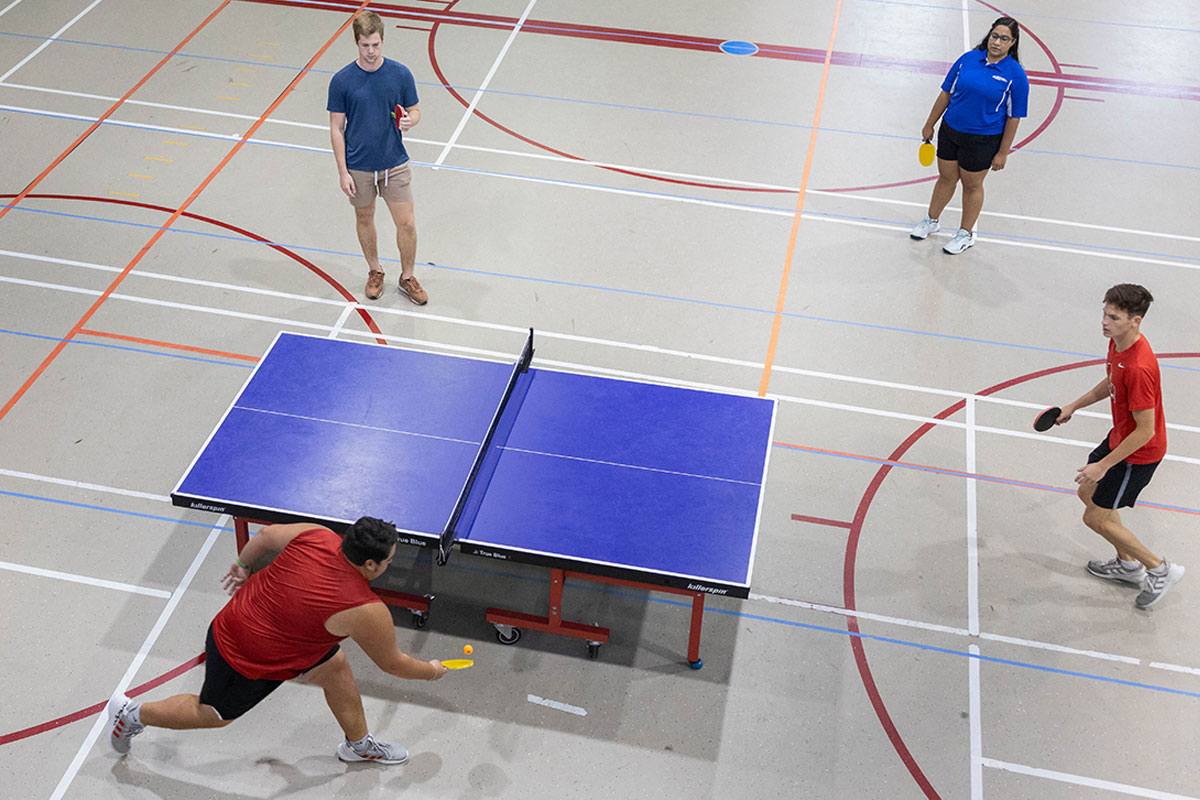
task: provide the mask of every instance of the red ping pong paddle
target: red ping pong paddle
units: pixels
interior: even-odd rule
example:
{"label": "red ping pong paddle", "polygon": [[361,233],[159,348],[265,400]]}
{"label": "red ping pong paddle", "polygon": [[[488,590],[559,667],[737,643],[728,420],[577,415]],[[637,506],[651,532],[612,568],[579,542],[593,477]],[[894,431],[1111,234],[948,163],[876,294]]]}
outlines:
{"label": "red ping pong paddle", "polygon": [[403,106],[399,104],[396,104],[393,111],[392,116],[394,119],[397,129],[399,129],[400,121],[407,116],[406,112]]}
{"label": "red ping pong paddle", "polygon": [[1052,427],[1061,415],[1062,409],[1058,407],[1050,407],[1041,412],[1036,419],[1033,425],[1034,431],[1043,432],[1048,430]]}

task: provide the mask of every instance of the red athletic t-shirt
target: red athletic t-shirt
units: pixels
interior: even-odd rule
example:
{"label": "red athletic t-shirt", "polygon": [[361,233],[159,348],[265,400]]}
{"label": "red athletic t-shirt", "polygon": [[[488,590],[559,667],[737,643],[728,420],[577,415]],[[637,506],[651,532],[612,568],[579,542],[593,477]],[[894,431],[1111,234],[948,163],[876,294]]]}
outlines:
{"label": "red athletic t-shirt", "polygon": [[1110,401],[1113,425],[1108,438],[1110,448],[1114,449],[1137,427],[1131,411],[1155,409],[1155,435],[1138,450],[1126,457],[1126,461],[1136,464],[1157,463],[1166,455],[1167,443],[1159,366],[1156,358],[1147,340],[1142,336],[1125,351],[1118,352],[1114,342],[1110,340],[1106,365],[1110,390]]}
{"label": "red athletic t-shirt", "polygon": [[323,625],[336,612],[374,602],[381,602],[366,580],[343,556],[340,536],[326,528],[313,528],[295,537],[268,567],[252,575],[240,588],[212,622],[215,643],[223,658],[238,672],[251,679],[290,680],[313,666],[335,644],[344,639],[328,632]]}

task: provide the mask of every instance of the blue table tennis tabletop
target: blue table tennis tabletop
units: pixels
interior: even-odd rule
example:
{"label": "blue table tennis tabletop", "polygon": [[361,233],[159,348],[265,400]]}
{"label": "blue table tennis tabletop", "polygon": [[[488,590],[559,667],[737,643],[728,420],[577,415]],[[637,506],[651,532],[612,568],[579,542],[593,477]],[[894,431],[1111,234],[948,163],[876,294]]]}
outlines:
{"label": "blue table tennis tabletop", "polygon": [[[470,494],[455,542],[459,551],[743,598],[749,594],[775,411],[774,400],[535,368],[521,374],[479,480]],[[365,514],[394,522],[408,545],[435,546],[454,507],[513,370],[513,364],[283,332],[278,335],[171,495],[176,505],[272,521],[311,520],[342,528]]]}

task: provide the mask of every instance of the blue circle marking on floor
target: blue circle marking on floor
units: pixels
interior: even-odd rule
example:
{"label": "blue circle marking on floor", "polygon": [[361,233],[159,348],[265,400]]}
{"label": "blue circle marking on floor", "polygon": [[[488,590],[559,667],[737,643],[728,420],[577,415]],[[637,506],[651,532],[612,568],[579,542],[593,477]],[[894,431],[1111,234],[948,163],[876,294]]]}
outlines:
{"label": "blue circle marking on floor", "polygon": [[751,42],[730,40],[723,42],[719,45],[720,50],[728,54],[735,55],[752,55],[758,52],[758,46]]}

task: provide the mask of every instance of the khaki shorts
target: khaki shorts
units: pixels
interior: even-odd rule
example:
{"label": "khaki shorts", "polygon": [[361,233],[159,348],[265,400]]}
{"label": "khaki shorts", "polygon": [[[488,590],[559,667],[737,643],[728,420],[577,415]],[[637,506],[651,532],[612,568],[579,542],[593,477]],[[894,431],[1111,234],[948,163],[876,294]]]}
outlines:
{"label": "khaki shorts", "polygon": [[351,205],[358,208],[365,207],[373,204],[377,196],[381,197],[388,203],[413,203],[413,197],[411,189],[411,173],[409,161],[388,170],[370,171],[348,170],[355,183],[356,195],[348,198]]}

